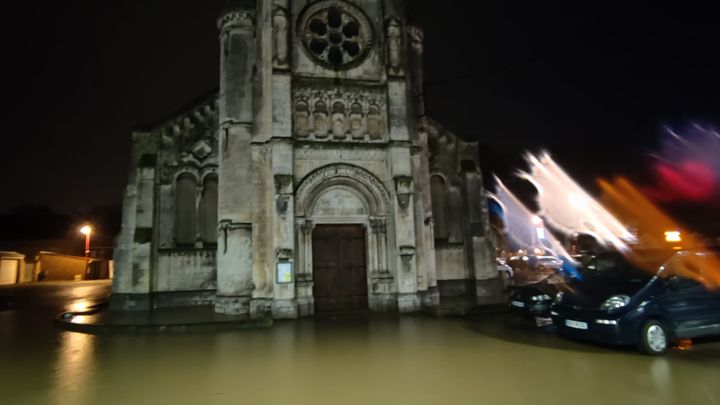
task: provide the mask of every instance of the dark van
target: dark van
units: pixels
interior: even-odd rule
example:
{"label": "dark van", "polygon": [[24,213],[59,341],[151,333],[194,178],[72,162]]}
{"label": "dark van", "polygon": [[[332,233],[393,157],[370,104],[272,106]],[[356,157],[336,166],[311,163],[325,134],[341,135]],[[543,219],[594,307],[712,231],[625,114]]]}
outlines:
{"label": "dark van", "polygon": [[567,291],[558,293],[551,308],[551,317],[558,333],[562,336],[618,345],[635,345],[643,352],[655,355],[664,353],[675,339],[720,335],[720,291],[707,288],[703,282],[703,271],[720,271],[709,267],[718,257],[716,252],[684,252],[676,253],[654,271],[632,263],[619,253],[600,253],[583,273],[581,280],[572,282]]}

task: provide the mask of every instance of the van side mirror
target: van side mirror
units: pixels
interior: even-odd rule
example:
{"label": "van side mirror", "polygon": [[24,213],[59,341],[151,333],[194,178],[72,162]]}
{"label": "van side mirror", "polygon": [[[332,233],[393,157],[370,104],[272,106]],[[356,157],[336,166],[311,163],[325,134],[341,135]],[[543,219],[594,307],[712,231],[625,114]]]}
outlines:
{"label": "van side mirror", "polygon": [[669,288],[673,290],[677,290],[680,289],[682,283],[680,277],[676,276],[672,276],[667,279],[667,284]]}

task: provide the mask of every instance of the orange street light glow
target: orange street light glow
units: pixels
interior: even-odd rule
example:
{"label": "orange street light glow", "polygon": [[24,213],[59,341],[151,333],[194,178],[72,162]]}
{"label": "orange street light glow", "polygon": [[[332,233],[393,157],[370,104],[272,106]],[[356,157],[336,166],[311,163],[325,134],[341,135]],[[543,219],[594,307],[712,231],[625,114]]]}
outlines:
{"label": "orange street light glow", "polygon": [[668,242],[681,242],[682,240],[681,236],[679,231],[667,231],[664,233],[665,237],[665,241]]}
{"label": "orange street light glow", "polygon": [[90,236],[92,232],[92,228],[88,225],[84,225],[81,229],[80,227],[80,233],[84,234],[85,236],[85,247],[84,254],[86,258],[89,257],[90,249]]}
{"label": "orange street light glow", "polygon": [[674,250],[686,249],[700,253],[696,258],[685,253],[684,257],[692,257],[685,263],[677,263],[675,274],[682,275],[703,284],[708,288],[714,290],[720,289],[720,256],[702,253],[710,251],[709,247],[704,244],[702,239],[685,230],[668,215],[655,205],[634,186],[627,178],[619,177],[612,180],[597,180],[603,195],[602,202],[615,215],[626,223],[633,223],[640,236],[639,241],[628,254],[629,258],[642,268],[655,272],[657,268],[657,263],[652,253],[653,249],[662,248],[660,241],[653,239],[653,235],[664,235],[666,242],[683,242],[683,246],[673,246]]}

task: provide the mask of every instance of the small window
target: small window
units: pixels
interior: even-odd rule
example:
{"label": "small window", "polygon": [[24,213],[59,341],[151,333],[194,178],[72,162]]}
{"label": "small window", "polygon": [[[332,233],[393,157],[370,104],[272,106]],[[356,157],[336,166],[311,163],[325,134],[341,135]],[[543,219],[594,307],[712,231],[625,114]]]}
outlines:
{"label": "small window", "polygon": [[199,207],[200,221],[200,236],[202,241],[206,244],[213,244],[217,242],[218,207],[218,180],[217,175],[211,174],[205,178]]}
{"label": "small window", "polygon": [[197,203],[196,199],[197,189],[197,179],[191,174],[185,173],[178,176],[176,183],[175,196],[175,240],[177,245],[191,245],[195,243],[197,236]]}
{"label": "small window", "polygon": [[449,235],[446,216],[447,187],[442,177],[436,175],[431,177],[431,199],[434,227],[434,235],[435,239],[447,240]]}

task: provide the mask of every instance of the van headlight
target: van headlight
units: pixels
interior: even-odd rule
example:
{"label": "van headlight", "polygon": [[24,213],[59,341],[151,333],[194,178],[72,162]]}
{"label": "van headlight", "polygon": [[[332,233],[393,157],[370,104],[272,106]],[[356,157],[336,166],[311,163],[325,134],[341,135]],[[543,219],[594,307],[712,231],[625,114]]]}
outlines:
{"label": "van headlight", "polygon": [[601,310],[611,310],[623,307],[627,305],[630,301],[630,297],[626,295],[615,295],[607,299],[600,307]]}
{"label": "van headlight", "polygon": [[554,303],[556,303],[556,304],[561,302],[564,296],[564,292],[561,291],[557,293],[554,299]]}

